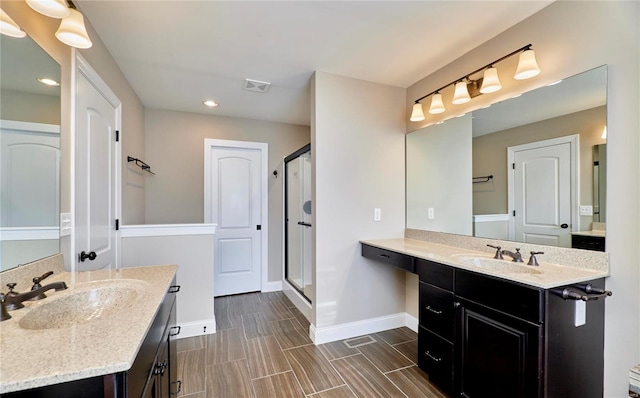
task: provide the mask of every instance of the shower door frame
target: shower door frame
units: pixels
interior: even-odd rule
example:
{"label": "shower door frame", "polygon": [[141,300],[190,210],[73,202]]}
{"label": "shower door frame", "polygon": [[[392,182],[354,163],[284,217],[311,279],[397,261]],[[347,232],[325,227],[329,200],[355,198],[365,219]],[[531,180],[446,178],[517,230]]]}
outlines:
{"label": "shower door frame", "polygon": [[308,297],[294,284],[289,281],[289,239],[288,216],[289,216],[288,209],[289,200],[288,197],[288,181],[287,164],[304,154],[311,151],[311,144],[308,144],[284,158],[284,168],[283,172],[284,176],[284,280],[306,300],[310,303],[312,303],[312,299]]}

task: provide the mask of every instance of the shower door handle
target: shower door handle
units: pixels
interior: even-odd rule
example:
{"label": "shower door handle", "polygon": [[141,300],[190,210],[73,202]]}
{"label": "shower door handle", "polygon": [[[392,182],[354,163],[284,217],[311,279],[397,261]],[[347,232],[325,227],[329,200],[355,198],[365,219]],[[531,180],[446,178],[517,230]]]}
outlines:
{"label": "shower door handle", "polygon": [[299,221],[297,224],[303,226],[307,227],[311,227],[312,225],[309,223],[307,223]]}

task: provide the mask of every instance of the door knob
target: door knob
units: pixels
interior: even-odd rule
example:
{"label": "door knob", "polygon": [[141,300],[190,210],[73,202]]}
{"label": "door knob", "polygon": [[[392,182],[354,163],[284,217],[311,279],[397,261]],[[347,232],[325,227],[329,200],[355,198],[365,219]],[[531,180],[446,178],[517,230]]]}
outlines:
{"label": "door knob", "polygon": [[89,253],[88,254],[84,251],[82,251],[79,255],[79,261],[82,262],[83,262],[88,259],[88,260],[92,261],[96,259],[97,255],[94,251],[92,251]]}
{"label": "door knob", "polygon": [[568,224],[564,223],[559,226],[563,229],[567,229],[568,228]]}

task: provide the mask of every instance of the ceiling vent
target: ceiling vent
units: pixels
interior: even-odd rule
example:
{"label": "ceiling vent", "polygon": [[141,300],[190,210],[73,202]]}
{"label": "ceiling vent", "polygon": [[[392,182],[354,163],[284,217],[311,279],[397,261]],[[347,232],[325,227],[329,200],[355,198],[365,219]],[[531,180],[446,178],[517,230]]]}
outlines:
{"label": "ceiling vent", "polygon": [[245,79],[243,87],[244,90],[262,93],[266,93],[269,89],[271,83],[249,79]]}

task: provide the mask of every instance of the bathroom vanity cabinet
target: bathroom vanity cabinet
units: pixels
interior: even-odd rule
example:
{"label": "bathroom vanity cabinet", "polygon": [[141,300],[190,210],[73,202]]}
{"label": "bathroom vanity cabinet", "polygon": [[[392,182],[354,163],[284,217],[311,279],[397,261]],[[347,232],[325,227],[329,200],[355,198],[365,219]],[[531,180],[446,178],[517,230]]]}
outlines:
{"label": "bathroom vanity cabinet", "polygon": [[[181,389],[181,382],[177,380],[177,355],[175,338],[179,333],[180,327],[175,325],[176,321],[175,302],[179,286],[175,286],[175,276],[169,290],[159,307],[154,319],[141,345],[133,364],[129,370],[102,376],[93,377],[4,394],[2,396],[8,398],[46,398],[54,397],[77,398],[95,398],[99,397],[120,398],[162,398],[175,397]],[[97,341],[96,344],[118,344],[110,341]]]}
{"label": "bathroom vanity cabinet", "polygon": [[[419,276],[418,366],[428,374],[430,381],[450,396],[477,397],[587,397],[603,397],[604,340],[604,299],[583,301],[565,300],[560,296],[566,287],[544,289],[400,253],[389,254],[389,250],[362,244],[362,256],[398,267],[397,256],[405,256],[399,268],[412,271]],[[582,283],[604,287],[604,279],[600,278]]]}

